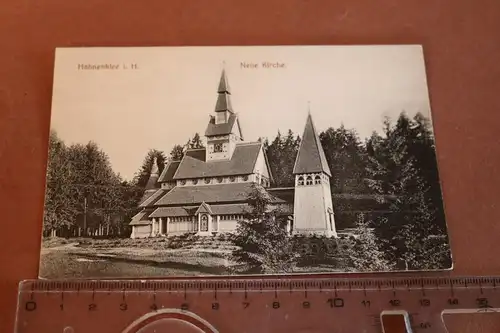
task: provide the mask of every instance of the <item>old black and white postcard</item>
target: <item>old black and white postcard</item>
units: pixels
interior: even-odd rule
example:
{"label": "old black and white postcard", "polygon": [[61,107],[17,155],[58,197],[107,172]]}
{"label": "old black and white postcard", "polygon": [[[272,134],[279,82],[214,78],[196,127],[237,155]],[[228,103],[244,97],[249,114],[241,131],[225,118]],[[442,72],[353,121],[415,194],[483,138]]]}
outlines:
{"label": "old black and white postcard", "polygon": [[440,270],[453,267],[443,206],[422,48],[417,45],[393,46],[121,47],[59,48],[56,53],[40,271],[41,278],[69,278],[150,277]]}

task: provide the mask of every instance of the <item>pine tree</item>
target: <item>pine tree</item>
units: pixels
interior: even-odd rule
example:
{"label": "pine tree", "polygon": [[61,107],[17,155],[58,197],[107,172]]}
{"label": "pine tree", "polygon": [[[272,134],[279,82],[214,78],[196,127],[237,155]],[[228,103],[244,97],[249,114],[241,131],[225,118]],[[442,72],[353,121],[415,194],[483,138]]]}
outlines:
{"label": "pine tree", "polygon": [[45,218],[45,229],[50,228],[57,230],[61,236],[72,236],[78,227],[83,229],[84,236],[88,227],[92,227],[106,225],[112,222],[117,214],[115,207],[120,204],[121,194],[118,190],[121,178],[113,172],[107,155],[93,141],[86,144],[77,144],[67,147],[52,131],[49,149],[49,160],[47,180],[47,188]]}
{"label": "pine tree", "polygon": [[199,133],[195,133],[195,134],[191,140],[189,141],[188,142],[189,148],[194,149],[204,148],[204,145],[200,137]]}
{"label": "pine tree", "polygon": [[70,172],[69,167],[67,147],[54,130],[51,130],[49,141],[49,150],[47,170],[45,202],[43,226],[44,234],[48,236],[50,231],[58,229],[62,227],[70,227],[74,222],[75,207],[72,204],[70,188],[68,187]]}
{"label": "pine tree", "polygon": [[384,271],[389,270],[393,267],[386,259],[383,251],[379,248],[379,244],[374,232],[373,228],[370,227],[370,223],[366,221],[363,214],[359,214],[357,219],[355,232],[358,238],[350,241],[348,255],[349,266],[353,267],[357,271]]}
{"label": "pine tree", "polygon": [[300,144],[300,137],[295,135],[291,130],[288,129],[287,136],[282,136],[279,130],[277,135],[270,145],[267,139],[266,140],[264,146],[268,159],[270,165],[270,169],[274,179],[275,186],[280,187],[285,187],[294,186],[294,181],[293,168]]}
{"label": "pine tree", "polygon": [[284,220],[278,216],[278,211],[270,210],[271,198],[263,188],[255,184],[249,197],[249,204],[251,209],[245,220],[239,222],[233,242],[238,248],[232,252],[234,260],[241,264],[245,265],[248,271],[252,272],[269,274],[274,273],[288,273],[293,271],[297,256],[293,249],[293,245],[287,233]]}
{"label": "pine tree", "polygon": [[358,194],[367,192],[366,185],[363,180],[365,176],[366,153],[362,143],[356,131],[347,129],[343,125],[337,129],[329,128],[320,134],[320,139],[328,164],[333,176],[331,184],[333,193],[339,193]]}
{"label": "pine tree", "polygon": [[163,170],[166,162],[166,158],[163,152],[155,149],[151,149],[147,153],[139,170],[134,178],[134,182],[137,186],[141,187],[145,187],[150,177],[152,168],[155,160],[156,159],[160,175]]}
{"label": "pine tree", "polygon": [[178,161],[182,160],[182,159],[184,155],[184,148],[180,145],[175,145],[172,149],[170,153],[171,160]]}
{"label": "pine tree", "polygon": [[402,112],[394,126],[390,126],[386,119],[385,126],[385,139],[374,134],[367,143],[367,150],[369,157],[367,167],[367,183],[373,193],[389,206],[390,212],[382,215],[375,222],[377,233],[389,260],[405,263],[404,267],[399,268],[419,269],[426,268],[432,262],[436,262],[433,256],[441,256],[438,262],[445,262],[447,257],[442,257],[442,247],[439,247],[440,255],[426,244],[436,244],[435,239],[440,239],[447,244],[447,240],[440,238],[439,227],[440,223],[436,208],[432,203],[431,187],[417,147],[418,137],[415,123]]}

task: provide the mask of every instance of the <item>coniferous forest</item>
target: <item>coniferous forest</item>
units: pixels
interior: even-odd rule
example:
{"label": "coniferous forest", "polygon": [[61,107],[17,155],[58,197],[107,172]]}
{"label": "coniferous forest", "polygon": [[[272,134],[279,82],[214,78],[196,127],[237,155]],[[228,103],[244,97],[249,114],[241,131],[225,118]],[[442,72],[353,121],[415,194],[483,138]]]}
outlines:
{"label": "coniferous forest", "polygon": [[[450,268],[451,262],[441,190],[436,159],[435,145],[430,120],[419,114],[410,118],[404,112],[396,119],[385,119],[382,133],[373,133],[369,138],[361,138],[355,130],[343,127],[325,129],[319,136],[332,174],[331,187],[337,231],[356,229],[364,240],[356,246],[356,251],[367,254],[361,265],[369,266],[375,250],[383,254],[383,262],[391,262],[404,269],[420,268]],[[53,130],[50,137],[47,171],[46,198],[43,227],[44,236],[75,237],[126,237],[130,235],[129,220],[136,213],[155,158],[158,163],[160,174],[168,159],[181,159],[186,147],[199,148],[203,143],[198,133],[184,143],[179,143],[167,154],[159,150],[145,152],[144,161],[138,161],[138,169],[133,180],[126,180],[113,170],[108,155],[95,143],[66,145]],[[294,186],[293,166],[300,143],[300,135],[289,130],[286,134],[278,133],[274,139],[267,139],[263,141],[276,188]]]}

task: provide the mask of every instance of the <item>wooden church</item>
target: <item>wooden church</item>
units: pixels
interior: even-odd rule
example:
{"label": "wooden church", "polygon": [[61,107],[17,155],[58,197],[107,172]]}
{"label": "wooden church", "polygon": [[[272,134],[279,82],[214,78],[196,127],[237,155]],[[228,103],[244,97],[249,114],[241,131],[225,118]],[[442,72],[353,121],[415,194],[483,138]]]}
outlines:
{"label": "wooden church", "polygon": [[160,175],[155,161],[140,207],[140,212],[133,217],[130,223],[132,229],[131,238],[138,238],[177,235],[188,233],[206,236],[235,231],[238,221],[243,220],[249,211],[248,198],[255,185],[270,195],[274,204],[280,207],[282,212],[288,215],[288,229],[291,234],[314,234],[330,236],[337,236],[330,187],[331,174],[310,113],[308,114],[299,150],[294,165],[295,186],[288,188],[276,188],[272,186],[273,180],[262,142],[245,142],[237,113],[234,112],[231,102],[231,91],[224,69],[221,75],[214,115],[211,115],[205,131],[206,148],[186,150],[182,159],[177,161],[168,161]]}

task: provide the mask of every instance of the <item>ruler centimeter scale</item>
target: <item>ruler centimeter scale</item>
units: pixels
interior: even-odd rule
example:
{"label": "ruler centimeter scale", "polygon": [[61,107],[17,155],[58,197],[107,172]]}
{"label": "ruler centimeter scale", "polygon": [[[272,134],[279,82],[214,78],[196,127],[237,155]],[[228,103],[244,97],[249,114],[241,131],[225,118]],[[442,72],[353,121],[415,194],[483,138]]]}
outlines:
{"label": "ruler centimeter scale", "polygon": [[95,333],[99,332],[120,333],[185,332],[237,333],[318,332],[410,333],[419,332],[434,333],[447,332],[442,317],[454,313],[495,313],[500,311],[500,277],[430,277],[412,278],[302,278],[151,280],[27,280],[20,283],[15,333]]}

